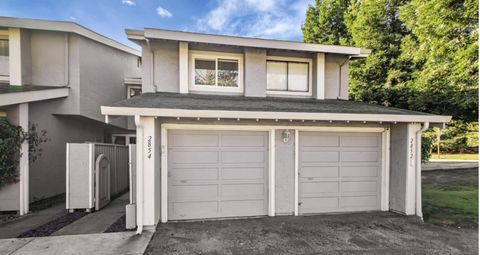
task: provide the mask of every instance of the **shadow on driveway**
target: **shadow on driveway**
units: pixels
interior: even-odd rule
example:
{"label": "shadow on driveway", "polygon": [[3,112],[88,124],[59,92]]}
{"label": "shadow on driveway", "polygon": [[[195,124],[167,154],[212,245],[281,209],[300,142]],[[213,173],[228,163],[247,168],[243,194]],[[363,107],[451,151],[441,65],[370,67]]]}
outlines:
{"label": "shadow on driveway", "polygon": [[357,253],[382,254],[476,254],[478,250],[478,230],[466,229],[445,228],[422,222],[417,217],[409,217],[387,212],[373,212],[348,214],[305,216],[296,217],[292,216],[268,217],[252,219],[187,222],[168,223],[159,225],[147,249],[145,254],[278,254],[304,254],[308,253],[341,254]]}

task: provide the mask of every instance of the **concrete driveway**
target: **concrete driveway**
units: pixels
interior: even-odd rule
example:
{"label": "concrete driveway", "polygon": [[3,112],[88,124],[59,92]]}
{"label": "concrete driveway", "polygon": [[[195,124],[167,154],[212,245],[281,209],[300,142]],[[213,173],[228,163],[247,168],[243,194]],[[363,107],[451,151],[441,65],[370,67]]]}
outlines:
{"label": "concrete driveway", "polygon": [[352,254],[478,254],[478,229],[464,229],[446,228],[421,222],[417,217],[408,217],[388,212],[372,213],[343,214],[333,215],[268,217],[252,219],[210,221],[200,222],[185,222],[160,224],[149,245],[146,250],[145,254]]}

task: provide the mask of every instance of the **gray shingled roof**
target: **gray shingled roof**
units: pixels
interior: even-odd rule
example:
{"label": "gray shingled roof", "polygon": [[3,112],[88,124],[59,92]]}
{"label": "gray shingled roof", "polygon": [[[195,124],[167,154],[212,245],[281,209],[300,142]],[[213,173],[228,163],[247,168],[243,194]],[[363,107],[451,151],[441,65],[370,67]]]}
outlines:
{"label": "gray shingled roof", "polygon": [[108,106],[115,107],[154,108],[170,109],[201,110],[249,111],[276,112],[297,112],[320,113],[339,113],[362,114],[381,114],[404,115],[431,115],[431,114],[389,107],[374,105],[360,102],[341,100],[327,100],[305,99],[272,97],[262,98],[235,96],[208,95],[190,94],[165,93],[147,93],[125,100],[117,102]]}

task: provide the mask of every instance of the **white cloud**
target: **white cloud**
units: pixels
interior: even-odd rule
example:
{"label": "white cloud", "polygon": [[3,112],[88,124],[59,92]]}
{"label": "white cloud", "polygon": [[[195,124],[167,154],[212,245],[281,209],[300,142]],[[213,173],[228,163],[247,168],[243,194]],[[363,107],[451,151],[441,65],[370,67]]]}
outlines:
{"label": "white cloud", "polygon": [[123,4],[131,6],[136,5],[134,1],[130,0],[123,0],[121,1],[122,3]]}
{"label": "white cloud", "polygon": [[297,1],[285,0],[217,0],[217,5],[205,15],[200,18],[196,24],[195,30],[202,32],[216,33],[245,36],[278,39],[286,39],[288,40],[301,38],[301,25],[304,23],[305,13],[309,3],[313,3],[313,0],[301,0]]}
{"label": "white cloud", "polygon": [[166,9],[165,9],[160,6],[158,6],[156,10],[157,10],[157,15],[158,15],[163,18],[169,18],[173,16],[171,12]]}
{"label": "white cloud", "polygon": [[76,17],[72,16],[71,16],[68,18],[74,21],[76,20]]}

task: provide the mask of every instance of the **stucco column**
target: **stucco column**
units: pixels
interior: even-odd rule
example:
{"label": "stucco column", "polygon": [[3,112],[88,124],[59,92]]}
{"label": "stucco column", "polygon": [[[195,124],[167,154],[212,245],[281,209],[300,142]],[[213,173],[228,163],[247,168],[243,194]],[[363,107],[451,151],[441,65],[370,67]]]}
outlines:
{"label": "stucco column", "polygon": [[159,219],[160,210],[159,206],[160,202],[159,186],[160,176],[159,162],[160,150],[158,150],[159,146],[159,133],[157,129],[156,121],[154,117],[150,117],[136,116],[137,134],[137,200],[137,225],[148,226],[152,226],[156,225]]}
{"label": "stucco column", "polygon": [[[29,210],[29,148],[28,141],[24,141],[21,146],[20,151],[21,155],[19,161],[18,169],[19,175],[19,214],[22,215],[27,214]],[[22,104],[16,105],[9,108],[7,116],[12,125],[20,126],[24,131],[28,131],[28,103],[24,103]]]}

